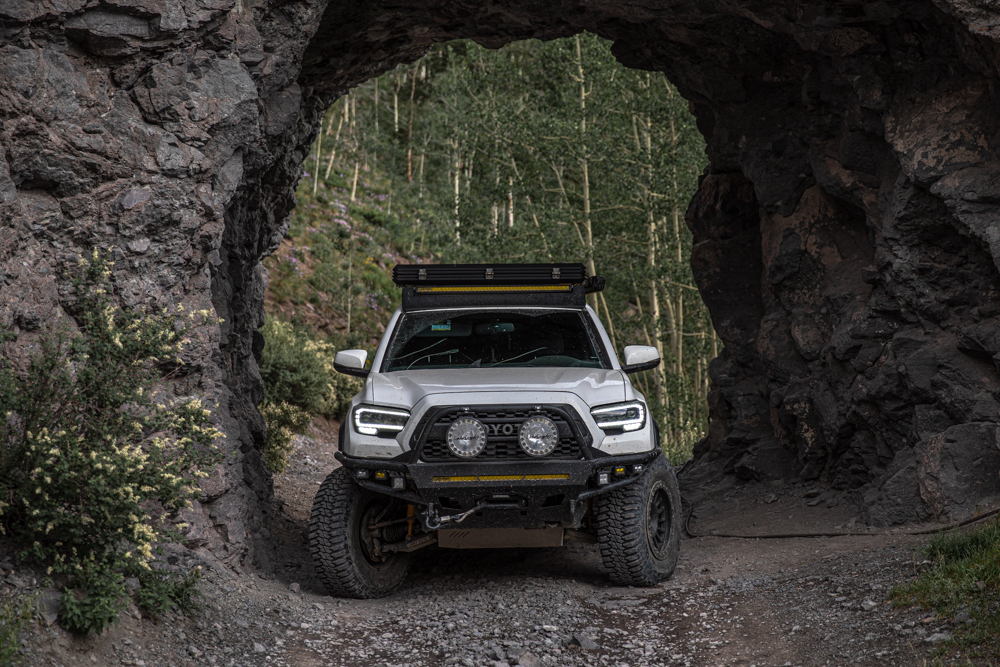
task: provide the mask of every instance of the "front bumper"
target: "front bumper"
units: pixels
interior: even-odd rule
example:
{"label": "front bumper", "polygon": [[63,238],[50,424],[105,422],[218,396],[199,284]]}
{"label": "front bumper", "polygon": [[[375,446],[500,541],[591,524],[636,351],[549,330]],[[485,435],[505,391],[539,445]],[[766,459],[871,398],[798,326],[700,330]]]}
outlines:
{"label": "front bumper", "polygon": [[[361,487],[423,507],[418,514],[425,530],[456,526],[459,516],[462,529],[507,527],[536,528],[550,527],[579,528],[591,498],[637,481],[661,452],[655,449],[643,453],[612,456],[597,453],[591,458],[568,460],[531,460],[459,462],[389,461],[355,458],[337,451],[336,456]],[[599,484],[599,474],[608,472],[608,483]]]}

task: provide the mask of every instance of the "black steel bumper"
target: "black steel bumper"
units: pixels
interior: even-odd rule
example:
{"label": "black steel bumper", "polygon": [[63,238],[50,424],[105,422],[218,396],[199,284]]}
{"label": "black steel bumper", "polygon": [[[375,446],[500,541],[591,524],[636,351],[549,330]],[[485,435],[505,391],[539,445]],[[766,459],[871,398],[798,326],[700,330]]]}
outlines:
{"label": "black steel bumper", "polygon": [[[359,459],[337,452],[336,457],[362,487],[423,507],[419,514],[426,530],[460,525],[454,520],[464,514],[460,524],[462,528],[512,527],[535,528],[557,525],[566,528],[578,528],[587,510],[588,499],[634,482],[646,473],[649,465],[660,453],[658,449],[643,453],[614,456],[596,454],[593,458],[570,460],[527,460],[505,461],[439,462]],[[608,471],[608,483],[599,485],[598,475]],[[393,478],[401,479],[393,489]]]}

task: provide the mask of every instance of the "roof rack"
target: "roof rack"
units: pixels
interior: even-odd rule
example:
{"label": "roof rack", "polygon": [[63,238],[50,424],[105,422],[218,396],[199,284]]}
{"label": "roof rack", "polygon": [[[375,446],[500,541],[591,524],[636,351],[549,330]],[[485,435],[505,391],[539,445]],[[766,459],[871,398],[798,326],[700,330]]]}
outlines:
{"label": "roof rack", "polygon": [[398,265],[393,268],[393,282],[403,288],[403,309],[408,311],[446,307],[459,307],[472,305],[495,306],[511,306],[520,305],[585,307],[585,294],[602,290],[606,281],[600,276],[588,277],[584,264],[565,263],[561,264],[474,264]]}

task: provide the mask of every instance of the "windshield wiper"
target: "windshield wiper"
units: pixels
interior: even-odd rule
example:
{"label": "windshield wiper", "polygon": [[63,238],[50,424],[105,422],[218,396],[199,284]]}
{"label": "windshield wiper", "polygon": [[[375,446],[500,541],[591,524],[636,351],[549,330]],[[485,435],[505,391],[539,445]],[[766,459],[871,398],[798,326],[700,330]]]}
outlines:
{"label": "windshield wiper", "polygon": [[408,370],[416,363],[421,360],[428,359],[434,356],[440,356],[442,355],[458,353],[460,349],[453,349],[444,351],[425,355],[416,359],[408,366],[403,370]]}
{"label": "windshield wiper", "polygon": [[411,353],[394,358],[394,362],[398,362],[415,354],[418,354],[444,342],[444,338],[442,338],[437,341],[426,347]]}
{"label": "windshield wiper", "polygon": [[489,367],[492,367],[515,360],[542,350],[551,349],[546,346],[541,347],[514,357],[490,364]]}

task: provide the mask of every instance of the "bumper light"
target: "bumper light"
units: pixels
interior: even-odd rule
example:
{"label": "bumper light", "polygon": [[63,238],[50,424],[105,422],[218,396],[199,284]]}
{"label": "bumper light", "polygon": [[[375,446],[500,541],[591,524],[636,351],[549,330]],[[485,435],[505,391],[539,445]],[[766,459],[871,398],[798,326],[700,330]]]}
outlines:
{"label": "bumper light", "polygon": [[620,430],[626,432],[640,430],[645,426],[646,412],[645,404],[638,401],[630,402],[604,406],[592,409],[591,413],[599,428],[606,431]]}
{"label": "bumper light", "polygon": [[395,490],[405,490],[405,479],[402,477],[392,477],[392,488]]}
{"label": "bumper light", "polygon": [[542,416],[533,416],[521,424],[519,432],[519,442],[522,449],[531,456],[545,456],[551,453],[559,443],[559,434],[557,425],[551,420]]}
{"label": "bumper light", "polygon": [[369,470],[365,469],[356,469],[355,474],[357,479],[367,479],[371,476]]}
{"label": "bumper light", "polygon": [[486,430],[482,423],[471,417],[460,417],[450,426],[446,434],[447,446],[452,453],[461,458],[474,458],[482,452],[486,445]]}
{"label": "bumper light", "polygon": [[603,486],[610,483],[610,471],[599,471],[597,477],[597,481],[599,486]]}
{"label": "bumper light", "polygon": [[371,435],[379,435],[385,437],[390,437],[403,430],[410,416],[409,412],[404,410],[369,406],[359,406],[354,409],[353,420],[354,430],[360,434]]}

